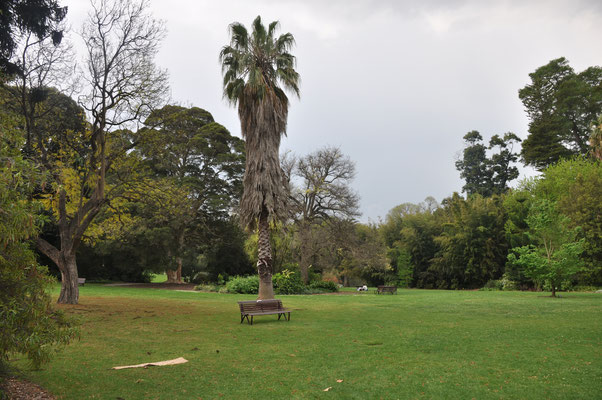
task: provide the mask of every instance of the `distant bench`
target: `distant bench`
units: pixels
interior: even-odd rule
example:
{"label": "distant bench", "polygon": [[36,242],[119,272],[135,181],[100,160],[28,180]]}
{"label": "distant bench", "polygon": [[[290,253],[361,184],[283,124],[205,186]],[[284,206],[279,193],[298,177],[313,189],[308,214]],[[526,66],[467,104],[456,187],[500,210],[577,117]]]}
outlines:
{"label": "distant bench", "polygon": [[78,286],[84,286],[85,284],[86,278],[78,278]]}
{"label": "distant bench", "polygon": [[[238,302],[241,314],[241,324],[246,317],[248,324],[253,324],[253,317],[259,315],[265,315],[278,314],[278,321],[282,315],[288,321],[290,321],[290,310],[284,308],[280,299],[272,299],[268,300],[243,301]],[[249,316],[252,318],[249,320]]]}
{"label": "distant bench", "polygon": [[397,292],[397,288],[396,286],[392,286],[378,285],[377,288],[376,293],[378,294],[387,293],[396,294]]}

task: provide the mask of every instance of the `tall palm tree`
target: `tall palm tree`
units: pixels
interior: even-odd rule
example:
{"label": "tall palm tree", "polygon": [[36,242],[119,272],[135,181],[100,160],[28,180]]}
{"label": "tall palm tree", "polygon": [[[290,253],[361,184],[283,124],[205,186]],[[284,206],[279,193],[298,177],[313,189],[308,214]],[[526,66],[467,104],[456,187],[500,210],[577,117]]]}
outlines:
{"label": "tall palm tree", "polygon": [[236,22],[229,26],[231,40],[229,45],[223,47],[220,53],[220,61],[222,66],[224,97],[233,105],[237,105],[242,134],[246,142],[246,165],[243,183],[244,190],[240,205],[241,224],[250,229],[258,229],[258,258],[257,267],[260,280],[258,299],[269,299],[274,297],[272,281],[272,255],[270,243],[270,224],[284,215],[286,211],[287,187],[279,159],[279,148],[282,135],[286,134],[288,107],[288,99],[283,88],[299,96],[299,75],[295,69],[295,57],[288,52],[295,43],[292,34],[288,33],[275,37],[276,30],[280,27],[278,21],[271,22],[266,30],[259,15],[252,23],[252,32],[250,36],[244,25]]}

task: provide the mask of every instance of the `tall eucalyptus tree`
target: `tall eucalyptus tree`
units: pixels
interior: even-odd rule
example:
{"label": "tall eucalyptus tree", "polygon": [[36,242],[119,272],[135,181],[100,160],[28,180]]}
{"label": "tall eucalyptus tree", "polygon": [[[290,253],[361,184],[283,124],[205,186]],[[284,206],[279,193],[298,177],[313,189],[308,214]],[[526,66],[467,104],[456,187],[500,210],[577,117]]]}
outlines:
{"label": "tall eucalyptus tree", "polygon": [[270,243],[270,223],[286,215],[287,186],[279,160],[279,149],[281,138],[286,132],[289,101],[284,89],[299,96],[299,75],[295,69],[296,59],[289,51],[295,43],[293,35],[289,33],[276,36],[279,25],[278,21],[271,22],[266,29],[259,16],[252,22],[252,30],[250,34],[244,25],[234,21],[229,27],[230,44],[223,47],[219,56],[222,68],[224,96],[231,105],[237,105],[242,134],[246,142],[246,161],[243,185],[244,190],[240,205],[240,216],[242,225],[251,229],[258,229],[258,258],[257,267],[260,281],[258,298],[263,299],[273,298],[272,271],[272,257]]}

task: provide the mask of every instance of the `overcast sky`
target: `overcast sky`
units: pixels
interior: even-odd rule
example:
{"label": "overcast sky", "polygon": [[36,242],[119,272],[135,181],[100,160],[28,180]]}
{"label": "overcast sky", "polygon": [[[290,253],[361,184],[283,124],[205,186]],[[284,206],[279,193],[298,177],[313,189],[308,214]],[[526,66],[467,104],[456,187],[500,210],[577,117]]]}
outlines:
{"label": "overcast sky", "polygon": [[[157,60],[158,65],[169,70],[172,102],[205,108],[234,135],[241,136],[237,111],[222,100],[221,73],[218,57],[221,47],[229,42],[227,26],[236,20],[248,27],[258,14],[267,23],[279,19],[282,33],[291,32],[298,43],[293,51],[301,78],[301,99],[291,101],[287,136],[280,149],[304,155],[326,145],[339,146],[356,164],[358,174],[352,185],[361,197],[362,222],[377,221],[393,207],[404,202],[419,202],[429,195],[441,200],[463,186],[453,162],[463,147],[462,137],[470,130],[479,130],[486,141],[493,135],[512,131],[523,139],[527,136],[528,122],[517,92],[529,82],[528,74],[556,57],[566,57],[577,72],[593,65],[602,65],[602,1],[509,0],[505,1],[425,0],[421,1],[367,0],[290,0],[236,1],[182,0],[151,0],[151,9],[155,17],[165,21],[168,33]],[[69,7],[68,20],[74,31],[78,31],[90,7],[87,0],[61,0]],[[533,171],[523,170],[522,176],[531,175]]]}

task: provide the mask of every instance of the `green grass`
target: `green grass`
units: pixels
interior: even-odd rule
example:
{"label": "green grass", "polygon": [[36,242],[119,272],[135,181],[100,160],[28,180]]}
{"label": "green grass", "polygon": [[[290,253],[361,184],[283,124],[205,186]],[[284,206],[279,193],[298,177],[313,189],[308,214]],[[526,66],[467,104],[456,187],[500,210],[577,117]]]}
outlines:
{"label": "green grass", "polygon": [[[254,298],[250,296],[85,285],[81,289],[80,305],[61,307],[82,319],[81,339],[65,348],[42,370],[29,372],[28,377],[63,399],[290,399],[405,399],[426,398],[449,399],[600,399],[601,378],[602,296],[589,293],[565,293],[561,299],[546,298],[542,293],[402,290],[396,295],[376,295],[372,292],[346,295],[280,296],[286,306],[294,310],[290,322],[279,321],[273,316],[256,317],[254,326],[239,323],[238,300]],[[144,369],[110,370],[114,366],[172,359],[182,356],[189,360],[188,364]],[[24,367],[22,359],[15,364]]]}
{"label": "green grass", "polygon": [[151,283],[162,283],[167,281],[167,275],[164,273],[160,274],[152,274],[151,279]]}

